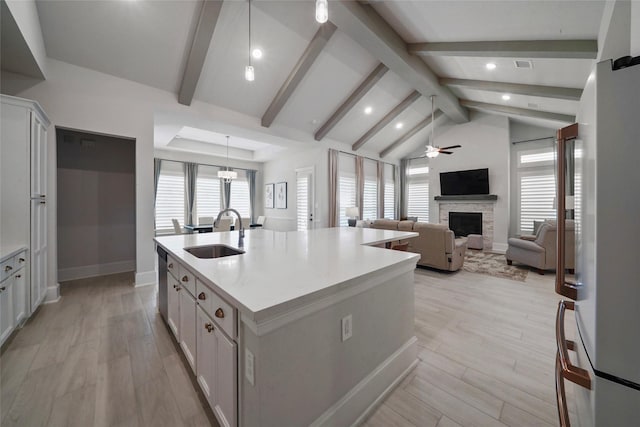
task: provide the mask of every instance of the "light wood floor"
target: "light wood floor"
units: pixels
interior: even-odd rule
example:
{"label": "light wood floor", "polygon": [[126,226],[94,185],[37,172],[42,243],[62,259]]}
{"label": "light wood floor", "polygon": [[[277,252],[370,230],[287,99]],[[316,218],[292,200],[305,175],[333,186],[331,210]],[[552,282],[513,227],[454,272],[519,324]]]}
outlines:
{"label": "light wood floor", "polygon": [[[63,283],[61,302],[43,306],[3,349],[1,365],[0,425],[5,426],[201,426],[217,425],[189,376],[178,350],[156,310],[156,287],[133,288],[130,273]],[[416,334],[419,340],[419,365],[385,401],[366,423],[366,427],[383,426],[538,426],[557,425],[553,371],[555,351],[554,323],[557,298],[553,291],[553,276],[530,273],[525,283],[460,271],[454,275],[416,269]]]}

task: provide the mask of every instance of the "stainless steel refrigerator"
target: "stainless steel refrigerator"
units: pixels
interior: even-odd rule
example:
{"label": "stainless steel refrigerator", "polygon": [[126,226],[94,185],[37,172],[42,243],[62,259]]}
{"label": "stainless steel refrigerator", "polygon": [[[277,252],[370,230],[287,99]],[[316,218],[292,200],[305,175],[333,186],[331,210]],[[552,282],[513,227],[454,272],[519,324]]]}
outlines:
{"label": "stainless steel refrigerator", "polygon": [[[595,66],[584,90],[577,119],[575,178],[579,182],[580,214],[576,219],[577,264],[575,286],[564,284],[563,274],[558,274],[557,291],[576,300],[567,299],[559,304],[556,328],[558,344],[557,382],[558,403],[561,425],[598,426],[640,426],[640,65],[613,71],[611,61],[603,61]],[[564,312],[574,308],[577,331],[575,342],[566,340],[564,334]],[[572,402],[568,402],[563,388],[566,380],[576,383]],[[566,408],[575,408],[575,416],[568,418]],[[560,152],[558,164],[564,163]]]}

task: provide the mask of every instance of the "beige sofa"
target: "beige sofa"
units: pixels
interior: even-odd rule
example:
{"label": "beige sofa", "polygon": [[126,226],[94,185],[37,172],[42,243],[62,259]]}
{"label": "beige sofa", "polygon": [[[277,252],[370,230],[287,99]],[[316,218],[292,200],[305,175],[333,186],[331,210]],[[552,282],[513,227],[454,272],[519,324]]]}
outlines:
{"label": "beige sofa", "polygon": [[[400,221],[394,220],[381,219],[375,220],[370,224],[371,228],[418,232],[419,236],[405,241],[409,244],[408,251],[422,255],[417,265],[450,271],[457,271],[462,267],[466,250],[466,238],[455,239],[454,233],[446,225],[425,223],[409,221]],[[404,240],[399,243],[405,243]]]}
{"label": "beige sofa", "polygon": [[[551,270],[556,268],[556,239],[557,234],[556,221],[548,220],[541,225],[536,235],[511,238],[508,239],[508,248],[505,255],[509,266],[514,261],[536,268],[540,274],[544,274],[544,270]],[[566,220],[565,243],[565,266],[572,272],[575,268],[575,225],[573,220]]]}

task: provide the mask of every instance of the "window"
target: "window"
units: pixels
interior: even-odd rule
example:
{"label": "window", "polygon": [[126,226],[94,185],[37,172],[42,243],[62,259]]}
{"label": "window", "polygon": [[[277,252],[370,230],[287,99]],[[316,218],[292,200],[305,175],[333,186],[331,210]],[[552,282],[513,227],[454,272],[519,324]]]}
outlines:
{"label": "window", "polygon": [[407,168],[407,216],[412,217],[417,217],[419,222],[429,222],[429,168],[423,164],[413,165],[410,163]]}
{"label": "window", "polygon": [[348,226],[348,218],[345,213],[346,208],[357,206],[356,195],[355,159],[353,156],[341,154],[339,156],[339,180],[338,184],[339,198],[338,204],[339,214],[339,226]]}
{"label": "window", "polygon": [[385,164],[384,167],[384,218],[389,219],[395,219],[395,174],[394,165],[389,164]]}
{"label": "window", "polygon": [[364,173],[365,177],[364,184],[362,219],[371,220],[378,218],[378,197],[377,174],[377,162],[366,159],[364,161]]}
{"label": "window", "polygon": [[553,146],[540,147],[535,145],[521,148],[517,152],[517,172],[518,176],[517,197],[518,202],[517,207],[518,233],[523,234],[533,234],[533,221],[542,221],[556,217],[554,202],[556,191],[555,162],[555,152]]}
{"label": "window", "polygon": [[298,172],[296,182],[296,197],[297,219],[297,230],[307,230],[309,227],[309,193],[310,175],[307,173],[302,173]]}
{"label": "window", "polygon": [[238,179],[233,180],[231,183],[230,208],[236,209],[240,213],[241,217],[250,217],[250,208],[249,185],[244,171],[238,171]]}
{"label": "window", "polygon": [[185,183],[183,167],[182,163],[167,161],[162,161],[160,174],[158,180],[156,202],[155,206],[156,222],[155,226],[157,230],[173,230],[172,219],[177,219],[183,226],[185,218]]}
{"label": "window", "polygon": [[206,216],[216,218],[221,209],[221,182],[217,175],[218,168],[210,166],[200,165],[198,169],[198,173],[196,183],[196,218]]}

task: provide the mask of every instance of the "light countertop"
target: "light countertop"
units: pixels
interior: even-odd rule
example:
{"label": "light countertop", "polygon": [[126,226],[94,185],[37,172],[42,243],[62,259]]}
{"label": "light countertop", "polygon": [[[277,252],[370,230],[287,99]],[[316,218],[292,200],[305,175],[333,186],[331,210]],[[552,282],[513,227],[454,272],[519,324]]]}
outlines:
{"label": "light countertop", "polygon": [[418,254],[368,246],[385,242],[416,237],[418,233],[351,227],[338,227],[302,231],[282,232],[260,229],[246,230],[244,242],[244,254],[212,259],[200,259],[187,252],[184,248],[216,244],[223,244],[238,249],[238,232],[222,232],[165,236],[156,237],[155,241],[189,269],[252,320],[257,321],[276,311],[281,311],[286,306],[293,308],[305,302],[326,296],[341,289],[352,281],[398,265],[415,266],[419,258]]}

